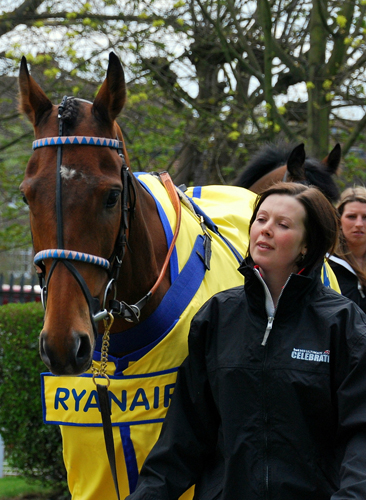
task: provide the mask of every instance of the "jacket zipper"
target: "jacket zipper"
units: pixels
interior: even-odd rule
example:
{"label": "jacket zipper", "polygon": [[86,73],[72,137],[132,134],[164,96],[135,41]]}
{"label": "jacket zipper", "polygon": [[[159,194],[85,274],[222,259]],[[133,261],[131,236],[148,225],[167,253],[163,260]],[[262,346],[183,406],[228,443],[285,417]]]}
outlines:
{"label": "jacket zipper", "polygon": [[266,345],[267,341],[268,338],[273,325],[274,318],[274,314],[273,316],[268,316],[267,325],[263,339],[261,345],[264,346]]}
{"label": "jacket zipper", "polygon": [[[264,499],[267,500],[269,499],[269,473],[268,450],[268,440],[269,428],[267,405],[267,397],[265,393],[264,395],[263,403],[264,405],[263,409],[264,413],[263,417],[264,423],[264,468],[263,472],[264,476]],[[263,365],[263,391],[266,391],[267,384],[266,379],[267,374],[266,373],[267,349],[265,349],[265,357]]]}
{"label": "jacket zipper", "polygon": [[[254,268],[254,272],[256,273],[258,278],[261,282],[264,288],[265,293],[266,297],[266,311],[268,316],[267,319],[267,324],[263,339],[261,345],[264,346],[266,345],[269,335],[272,329],[275,316],[277,308],[274,305],[273,300],[267,285],[263,279],[258,269]],[[285,288],[291,276],[291,274],[286,281],[285,285],[283,286],[277,302],[277,307],[282,295]]]}
{"label": "jacket zipper", "polygon": [[[268,338],[273,326],[274,321],[276,312],[280,300],[284,290],[291,276],[291,274],[286,281],[285,285],[283,286],[277,302],[277,308],[275,306],[271,295],[267,285],[263,279],[258,269],[253,268],[263,285],[266,296],[267,325],[261,345],[265,347],[267,343]],[[265,428],[264,447],[265,448],[264,453],[265,467],[264,474],[265,494],[265,498],[268,499],[269,497],[269,475],[268,452],[268,428],[269,424],[268,419],[267,407],[265,404],[264,411],[264,424]],[[266,349],[265,356],[263,367],[263,377],[265,377],[266,371],[267,351]]]}

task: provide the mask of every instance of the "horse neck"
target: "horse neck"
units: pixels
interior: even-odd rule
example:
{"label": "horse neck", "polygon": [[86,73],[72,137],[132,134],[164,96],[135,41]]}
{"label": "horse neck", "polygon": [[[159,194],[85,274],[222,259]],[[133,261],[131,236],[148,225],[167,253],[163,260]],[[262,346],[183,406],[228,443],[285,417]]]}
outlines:
{"label": "horse neck", "polygon": [[255,193],[258,193],[268,188],[274,183],[284,180],[287,169],[286,165],[280,167],[275,169],[262,177],[253,184],[249,189]]}
{"label": "horse neck", "polygon": [[[130,217],[128,233],[128,244],[117,283],[117,299],[133,305],[145,296],[151,289],[157,280],[168,250],[165,233],[153,198],[141,185],[137,180],[133,178],[136,194],[136,201],[134,217]],[[140,322],[147,318],[157,307],[170,285],[170,273],[168,268],[161,284],[141,312]],[[121,331],[131,328],[133,324],[117,317],[112,332]]]}

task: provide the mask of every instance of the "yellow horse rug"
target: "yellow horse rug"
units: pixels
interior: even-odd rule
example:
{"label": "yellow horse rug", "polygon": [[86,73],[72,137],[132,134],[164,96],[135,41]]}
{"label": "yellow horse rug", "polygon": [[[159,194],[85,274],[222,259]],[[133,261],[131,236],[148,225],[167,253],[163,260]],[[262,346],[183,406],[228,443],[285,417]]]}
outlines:
{"label": "yellow horse rug", "polygon": [[[148,453],[157,439],[173,393],[178,368],[187,354],[187,337],[191,320],[199,308],[214,294],[224,289],[243,284],[243,277],[237,270],[247,251],[248,239],[248,226],[256,195],[246,189],[232,186],[207,186],[190,188],[180,195],[182,208],[182,223],[176,245],[170,260],[170,276],[172,284],[159,306],[149,318],[125,332],[111,336],[110,348],[112,352],[132,352],[122,358],[109,357],[107,372],[110,378],[109,392],[120,494],[123,499],[135,489],[139,471]],[[49,373],[42,374],[43,411],[45,423],[61,425],[65,464],[68,474],[68,482],[73,500],[112,500],[116,494],[106,452],[98,398],[91,371],[77,377],[55,376]],[[167,192],[155,175],[135,174],[139,181],[154,198],[165,230],[168,247],[173,237],[176,215]],[[323,279],[325,283],[339,290],[333,272],[324,266]],[[98,338],[94,361],[98,367],[100,357],[101,339]],[[192,489],[180,498],[187,500],[193,497]]]}

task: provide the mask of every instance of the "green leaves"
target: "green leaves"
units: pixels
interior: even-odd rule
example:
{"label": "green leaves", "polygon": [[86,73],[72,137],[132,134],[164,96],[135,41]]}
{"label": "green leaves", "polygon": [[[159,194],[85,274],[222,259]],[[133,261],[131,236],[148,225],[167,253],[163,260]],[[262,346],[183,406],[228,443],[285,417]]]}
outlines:
{"label": "green leaves", "polygon": [[12,304],[0,306],[0,427],[8,455],[8,461],[10,466],[20,471],[24,477],[41,479],[43,484],[48,484],[53,486],[55,490],[66,492],[66,474],[62,458],[62,449],[60,432],[57,426],[43,424],[42,414],[40,374],[45,368],[39,357],[38,348],[38,337],[43,323],[43,309],[39,303],[29,303],[25,304]]}
{"label": "green leaves", "polygon": [[[64,0],[49,2],[37,0],[38,9],[27,13],[26,26],[20,12],[27,6],[25,0],[13,14],[13,28],[6,27],[8,36],[4,41],[7,57],[0,57],[0,62],[6,65],[19,59],[24,52],[30,53],[31,71],[42,68],[41,83],[45,85],[48,94],[57,102],[65,89],[80,97],[91,98],[104,76],[108,52],[112,49],[120,56],[125,67],[130,95],[122,123],[129,148],[138,168],[165,168],[162,163],[166,160],[173,176],[180,171],[180,164],[190,163],[199,169],[205,160],[206,182],[231,182],[235,175],[228,174],[228,162],[232,159],[234,171],[245,166],[247,155],[239,145],[244,141],[248,154],[255,152],[261,143],[275,138],[280,133],[284,139],[306,142],[308,154],[322,155],[328,153],[328,144],[337,140],[329,121],[336,115],[339,127],[349,129],[350,125],[344,110],[356,105],[360,110],[366,96],[364,2],[345,2],[341,0],[323,4],[301,0],[293,3],[263,0],[259,2],[182,0],[147,1],[127,0],[122,4],[113,0],[75,0],[72,13]],[[215,154],[207,165],[206,148],[216,146]],[[187,174],[186,184],[195,180],[192,171]],[[292,106],[308,100],[309,106]],[[184,130],[175,125],[183,120],[185,124]],[[232,123],[239,123],[233,135]],[[187,160],[188,150],[192,156]]]}

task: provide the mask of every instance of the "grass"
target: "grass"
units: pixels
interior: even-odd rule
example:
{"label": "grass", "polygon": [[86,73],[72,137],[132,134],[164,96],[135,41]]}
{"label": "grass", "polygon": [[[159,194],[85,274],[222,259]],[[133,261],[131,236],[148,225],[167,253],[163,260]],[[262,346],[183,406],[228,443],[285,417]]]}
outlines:
{"label": "grass", "polygon": [[35,500],[42,499],[46,499],[50,489],[43,486],[39,483],[34,482],[30,482],[26,479],[19,476],[8,476],[6,477],[0,478],[0,500],[12,500],[31,499]]}

